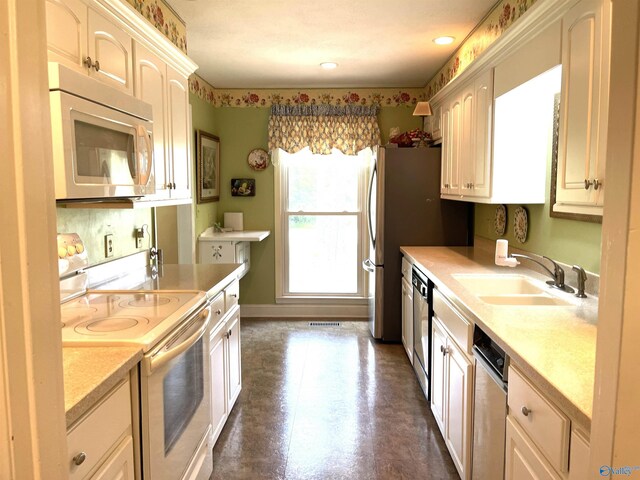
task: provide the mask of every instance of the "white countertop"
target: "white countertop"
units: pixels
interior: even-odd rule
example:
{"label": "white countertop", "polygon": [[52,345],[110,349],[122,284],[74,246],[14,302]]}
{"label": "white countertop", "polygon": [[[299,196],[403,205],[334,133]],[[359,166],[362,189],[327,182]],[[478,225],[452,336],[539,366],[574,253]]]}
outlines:
{"label": "white countertop", "polygon": [[215,232],[213,227],[208,227],[199,237],[200,240],[236,241],[241,242],[239,241],[259,242],[270,236],[270,231],[251,231],[247,230],[243,231],[219,232]]}

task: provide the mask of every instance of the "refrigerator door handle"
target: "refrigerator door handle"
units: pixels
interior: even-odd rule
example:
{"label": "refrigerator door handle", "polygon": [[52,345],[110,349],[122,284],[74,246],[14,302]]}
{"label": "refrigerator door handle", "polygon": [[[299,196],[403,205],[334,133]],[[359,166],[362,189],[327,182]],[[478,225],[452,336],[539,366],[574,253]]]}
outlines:
{"label": "refrigerator door handle", "polygon": [[362,264],[363,269],[370,273],[375,273],[375,265],[369,260],[371,259],[367,259],[363,261]]}
{"label": "refrigerator door handle", "polygon": [[376,166],[374,165],[373,171],[372,171],[369,184],[368,198],[367,211],[368,224],[369,228],[369,234],[372,245],[374,252],[376,249],[376,240],[374,235],[373,228],[371,213],[371,205],[372,199],[373,183],[376,178]]}

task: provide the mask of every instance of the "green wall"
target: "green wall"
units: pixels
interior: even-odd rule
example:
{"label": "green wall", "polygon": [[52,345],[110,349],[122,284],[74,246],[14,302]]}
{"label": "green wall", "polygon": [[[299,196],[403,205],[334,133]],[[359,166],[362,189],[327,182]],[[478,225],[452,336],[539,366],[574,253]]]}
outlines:
{"label": "green wall", "polygon": [[[570,265],[578,264],[588,271],[598,274],[600,270],[601,224],[555,218],[549,215],[550,208],[549,191],[551,167],[549,163],[547,170],[546,189],[546,203],[542,205],[524,205],[528,212],[529,223],[527,239],[524,244],[518,243],[514,236],[513,221],[514,210],[520,205],[507,205],[507,231],[502,238],[506,238],[511,245],[526,251],[546,256]],[[494,231],[493,222],[497,205],[475,204],[475,235],[492,240],[499,238]]]}
{"label": "green wall", "polygon": [[[193,172],[195,181],[196,170],[195,163],[197,160],[195,133],[198,130],[202,130],[217,136],[220,136],[217,126],[217,118],[215,114],[216,109],[212,105],[192,93],[190,95],[190,103],[192,108],[193,144],[193,151],[194,167]],[[216,202],[197,204],[197,193],[194,188],[193,195],[195,206],[195,232],[196,238],[207,228],[213,225],[217,220],[218,203]],[[197,185],[196,180],[192,185]]]}
{"label": "green wall", "polygon": [[[196,123],[196,115],[214,115],[211,124],[211,132],[219,136],[221,143],[221,195],[215,216],[222,224],[224,212],[244,212],[244,229],[249,230],[269,230],[273,233],[261,242],[251,243],[251,269],[241,282],[241,304],[275,304],[275,243],[274,170],[272,166],[263,171],[254,171],[247,165],[247,154],[255,148],[267,149],[268,135],[267,128],[270,108],[249,108],[211,107],[207,104],[196,107],[196,103],[205,103],[192,95],[192,101],[195,129]],[[413,107],[382,107],[379,116],[379,123],[384,144],[388,139],[390,127],[398,127],[401,132],[420,127],[421,123],[420,117],[412,117]],[[232,178],[252,178],[256,180],[256,195],[252,197],[231,197],[230,182]],[[205,224],[200,218],[204,213],[196,213],[196,229]]]}

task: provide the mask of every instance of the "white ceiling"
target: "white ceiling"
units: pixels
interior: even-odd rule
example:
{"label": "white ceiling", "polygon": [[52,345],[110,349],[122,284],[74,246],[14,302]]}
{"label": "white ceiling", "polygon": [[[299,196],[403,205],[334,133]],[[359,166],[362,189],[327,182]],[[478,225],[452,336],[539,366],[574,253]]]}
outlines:
{"label": "white ceiling", "polygon": [[[495,0],[216,0],[169,0],[170,5],[187,22],[188,54],[199,66],[198,74],[217,88],[279,88],[424,87],[470,32],[495,4]],[[440,46],[434,44],[431,39],[444,35],[454,36],[456,40],[452,45]],[[325,71],[318,64],[328,61],[338,62],[338,69]]]}

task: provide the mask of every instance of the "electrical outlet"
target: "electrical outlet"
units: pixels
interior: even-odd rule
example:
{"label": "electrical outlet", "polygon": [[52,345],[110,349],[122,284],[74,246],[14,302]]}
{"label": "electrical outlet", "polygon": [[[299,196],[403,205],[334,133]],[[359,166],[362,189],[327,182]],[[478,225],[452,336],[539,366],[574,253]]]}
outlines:
{"label": "electrical outlet", "polygon": [[113,234],[108,234],[104,236],[105,252],[105,257],[108,258],[113,256],[114,254],[114,247]]}
{"label": "electrical outlet", "polygon": [[143,228],[137,228],[134,230],[135,244],[137,249],[142,248],[143,238],[144,240],[144,232]]}

